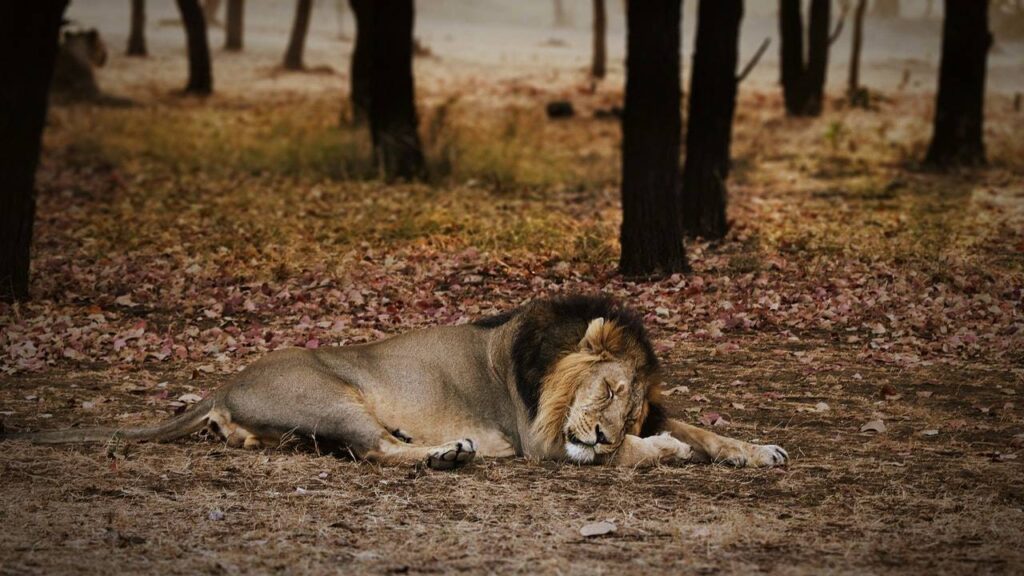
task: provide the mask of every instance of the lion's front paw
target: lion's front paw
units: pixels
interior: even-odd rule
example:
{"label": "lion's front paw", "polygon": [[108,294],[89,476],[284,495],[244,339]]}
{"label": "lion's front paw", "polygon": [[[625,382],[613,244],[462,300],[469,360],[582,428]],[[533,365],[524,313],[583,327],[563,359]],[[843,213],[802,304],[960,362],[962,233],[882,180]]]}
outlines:
{"label": "lion's front paw", "polygon": [[429,454],[426,462],[428,467],[438,470],[449,470],[463,466],[469,463],[475,458],[476,452],[476,446],[473,440],[469,439],[463,439],[443,444],[432,450]]}
{"label": "lion's front paw", "polygon": [[659,462],[685,462],[690,460],[692,456],[692,449],[689,445],[677,439],[666,432],[659,435],[646,438],[645,441],[652,445],[659,453]]}
{"label": "lion's front paw", "polygon": [[778,445],[760,445],[738,442],[734,445],[729,445],[723,448],[715,458],[715,462],[738,467],[771,467],[787,464],[789,459],[788,453]]}

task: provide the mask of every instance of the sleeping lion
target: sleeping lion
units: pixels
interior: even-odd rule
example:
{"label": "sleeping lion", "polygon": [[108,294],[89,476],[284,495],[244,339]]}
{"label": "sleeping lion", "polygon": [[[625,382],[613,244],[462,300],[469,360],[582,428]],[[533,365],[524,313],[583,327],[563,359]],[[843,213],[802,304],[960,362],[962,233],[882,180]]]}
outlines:
{"label": "sleeping lion", "polygon": [[613,301],[601,297],[578,296],[535,301],[509,312],[464,325],[422,329],[369,344],[311,350],[289,349],[272,352],[244,370],[191,409],[156,426],[118,429],[100,428],[12,434],[7,437],[42,443],[99,442],[115,439],[167,442],[204,429],[234,446],[259,449],[295,438],[370,461],[391,464],[424,464],[435,469],[453,469],[469,463],[476,457],[524,457],[592,464],[639,466],[692,461],[728,463],[735,466],[764,467],[787,463],[788,453],[776,445],[758,445],[724,437],[668,417],[659,402],[659,365],[639,317]]}

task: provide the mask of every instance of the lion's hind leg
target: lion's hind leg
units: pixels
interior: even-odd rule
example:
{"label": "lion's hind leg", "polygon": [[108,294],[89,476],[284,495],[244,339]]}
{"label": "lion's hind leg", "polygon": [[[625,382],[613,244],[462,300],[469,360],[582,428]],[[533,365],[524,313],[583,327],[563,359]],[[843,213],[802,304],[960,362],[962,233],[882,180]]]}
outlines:
{"label": "lion's hind leg", "polygon": [[367,453],[364,457],[369,460],[390,464],[407,464],[414,465],[422,463],[430,468],[440,470],[449,470],[464,466],[474,460],[477,452],[477,444],[470,438],[451,441],[435,446],[423,446],[407,443],[391,436],[382,438],[377,448]]}

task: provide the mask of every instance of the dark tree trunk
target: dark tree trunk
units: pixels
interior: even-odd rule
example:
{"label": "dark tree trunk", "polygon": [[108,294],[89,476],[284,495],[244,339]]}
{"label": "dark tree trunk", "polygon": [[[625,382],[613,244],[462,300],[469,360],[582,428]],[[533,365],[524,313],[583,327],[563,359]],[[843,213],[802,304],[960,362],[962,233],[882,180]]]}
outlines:
{"label": "dark tree trunk", "polygon": [[189,77],[185,92],[189,94],[202,95],[208,95],[212,93],[213,85],[210,56],[206,24],[203,11],[200,7],[198,0],[176,0],[184,25],[187,38],[189,66]]}
{"label": "dark tree trunk", "polygon": [[232,51],[239,51],[243,50],[244,42],[244,0],[228,0],[226,12],[226,25],[225,50]]}
{"label": "dark tree trunk", "polygon": [[300,70],[304,69],[303,57],[305,42],[308,31],[312,7],[312,0],[297,0],[296,6],[296,10],[288,46],[284,59],[283,65],[285,69],[292,70]]}
{"label": "dark tree trunk", "polygon": [[806,96],[804,78],[805,70],[804,66],[803,27],[801,9],[801,0],[780,0],[779,22],[780,28],[780,58],[781,82],[783,89],[784,104],[788,114],[793,116],[802,114],[805,107]]}
{"label": "dark tree trunk", "polygon": [[367,124],[369,120],[370,98],[370,79],[372,66],[369,29],[371,25],[370,20],[370,13],[373,0],[349,0],[356,23],[356,34],[350,69],[350,100],[352,111],[352,120],[354,125],[359,126]]}
{"label": "dark tree trunk", "polygon": [[145,24],[146,20],[145,7],[145,0],[132,0],[131,7],[131,24],[130,33],[127,46],[126,55],[131,56],[147,56],[147,49],[145,37]]}
{"label": "dark tree trunk", "polygon": [[804,31],[800,0],[780,0],[779,22],[780,26],[780,41],[781,80],[786,111],[790,116],[815,116],[821,113],[827,76],[828,57],[830,40],[829,35],[831,0],[810,0],[806,61],[804,54]]}
{"label": "dark tree trunk", "polygon": [[[900,0],[875,0],[873,11],[873,16],[881,18],[899,18],[901,14],[900,9]],[[988,0],[975,0],[975,1],[988,3]]]}
{"label": "dark tree trunk", "polygon": [[593,0],[593,43],[592,66],[591,73],[593,78],[600,79],[604,79],[606,72],[606,36],[607,20],[605,0]]}
{"label": "dark tree trunk", "polygon": [[622,148],[622,191],[623,219],[620,236],[621,249],[620,270],[624,275],[645,276],[676,273],[687,268],[679,210],[679,163],[681,123],[680,44],[681,0],[633,0],[627,5],[627,69]]}
{"label": "dark tree trunk", "polygon": [[28,298],[30,253],[35,211],[35,173],[38,164],[47,109],[49,88],[53,74],[59,39],[59,32],[67,0],[36,0],[32,2],[0,2],[0,68],[5,76],[0,85],[0,301]]}
{"label": "dark tree trunk", "polygon": [[726,182],[729,170],[731,136],[737,89],[736,73],[740,27],[743,14],[743,0],[700,0],[688,113],[686,158],[683,176],[682,201],[682,217],[684,229],[688,234],[713,239],[723,238],[727,232],[726,209],[727,193]]}
{"label": "dark tree trunk", "polygon": [[988,0],[945,0],[942,52],[933,136],[925,162],[937,166],[953,164],[979,164],[985,161],[983,133],[985,81],[988,52],[993,42],[988,25]]}
{"label": "dark tree trunk", "polygon": [[858,0],[854,13],[850,61],[848,75],[847,97],[851,104],[866,103],[864,96],[862,94],[859,82],[859,76],[860,62],[863,40],[863,25],[867,4],[867,0]]}
{"label": "dark tree trunk", "polygon": [[824,93],[827,75],[830,39],[830,12],[832,0],[811,0],[808,29],[808,57],[805,75],[806,89],[803,115],[816,116],[820,115],[823,107]]}

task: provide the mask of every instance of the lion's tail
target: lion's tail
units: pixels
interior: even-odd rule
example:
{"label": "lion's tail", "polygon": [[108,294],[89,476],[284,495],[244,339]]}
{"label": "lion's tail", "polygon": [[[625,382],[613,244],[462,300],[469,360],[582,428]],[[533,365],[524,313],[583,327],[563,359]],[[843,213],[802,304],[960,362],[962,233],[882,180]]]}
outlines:
{"label": "lion's tail", "polygon": [[164,442],[174,440],[191,434],[204,427],[215,402],[214,396],[211,395],[188,410],[155,426],[131,428],[97,428],[71,429],[37,432],[3,434],[0,429],[0,440],[25,440],[39,444],[106,442],[116,435],[126,440]]}

